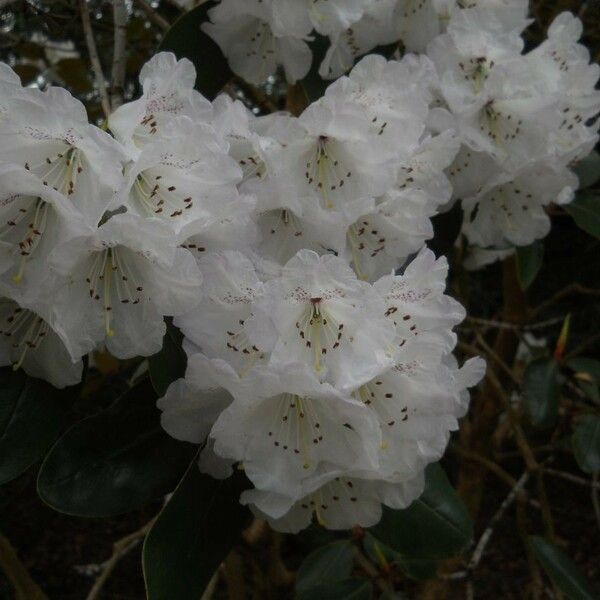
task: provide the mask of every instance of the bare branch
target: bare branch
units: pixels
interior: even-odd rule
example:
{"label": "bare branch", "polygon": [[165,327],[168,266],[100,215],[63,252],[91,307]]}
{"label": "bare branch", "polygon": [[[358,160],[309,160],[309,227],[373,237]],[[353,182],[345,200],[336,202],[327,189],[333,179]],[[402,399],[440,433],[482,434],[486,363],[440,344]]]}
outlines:
{"label": "bare branch", "polygon": [[92,68],[95,77],[96,85],[99,91],[103,111],[107,119],[111,111],[110,102],[107,90],[106,80],[104,76],[97,49],[91,24],[90,15],[87,0],[79,0],[80,12],[85,39]]}
{"label": "bare branch", "polygon": [[113,553],[109,559],[102,564],[102,571],[93,586],[85,600],[97,600],[104,585],[121,558],[138,545],[151,528],[155,521],[155,518],[138,530],[124,537],[113,544]]}
{"label": "bare branch", "polygon": [[156,12],[149,3],[144,0],[136,0],[136,3],[139,7],[154,24],[164,31],[167,31],[170,27],[169,22]]}
{"label": "bare branch", "polygon": [[112,67],[110,96],[111,98],[112,109],[115,110],[123,103],[123,99],[126,71],[126,59],[127,23],[127,11],[124,0],[113,0],[114,39],[113,62]]}

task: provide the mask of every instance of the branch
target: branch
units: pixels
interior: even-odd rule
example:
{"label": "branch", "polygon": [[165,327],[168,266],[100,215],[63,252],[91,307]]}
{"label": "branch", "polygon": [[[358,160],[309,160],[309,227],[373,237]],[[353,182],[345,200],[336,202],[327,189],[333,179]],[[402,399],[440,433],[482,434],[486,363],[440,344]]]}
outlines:
{"label": "branch", "polygon": [[123,103],[123,99],[126,71],[126,57],[127,25],[127,11],[124,0],[113,0],[114,40],[113,58],[110,93],[112,108],[114,111]]}
{"label": "branch", "polygon": [[102,571],[96,580],[92,588],[86,598],[86,600],[97,600],[103,587],[121,558],[138,545],[141,540],[151,528],[155,521],[155,518],[138,530],[113,543],[113,553],[109,559],[102,564]]}
{"label": "branch", "polygon": [[136,0],[136,3],[139,7],[146,15],[149,19],[152,22],[158,27],[164,31],[167,31],[170,27],[169,22],[160,15],[153,9],[151,5],[146,2],[146,0]]}
{"label": "branch", "polygon": [[543,302],[536,307],[532,309],[532,313],[536,315],[543,311],[550,306],[570,295],[575,294],[594,296],[600,296],[600,289],[595,289],[586,287],[578,283],[573,283],[560,290],[547,300]]}
{"label": "branch", "polygon": [[15,591],[15,600],[48,600],[47,597],[39,587],[32,579],[26,568],[19,559],[14,549],[7,538],[0,534],[0,568],[4,573],[12,585]]}
{"label": "branch", "polygon": [[111,111],[106,82],[100,61],[93,33],[87,0],[79,0],[80,11],[84,35],[92,68],[100,96],[102,108],[107,119]]}

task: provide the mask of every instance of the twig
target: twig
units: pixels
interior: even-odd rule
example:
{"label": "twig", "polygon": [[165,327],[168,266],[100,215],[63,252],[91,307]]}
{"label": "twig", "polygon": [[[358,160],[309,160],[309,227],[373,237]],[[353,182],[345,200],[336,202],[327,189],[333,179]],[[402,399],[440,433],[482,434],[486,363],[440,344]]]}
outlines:
{"label": "twig", "polygon": [[600,340],[600,333],[596,333],[585,340],[578,346],[565,355],[564,360],[567,361],[572,358],[582,353],[587,348]]}
{"label": "twig", "polygon": [[102,564],[103,569],[87,596],[85,600],[97,600],[103,587],[121,558],[137,546],[151,528],[155,521],[155,518],[141,528],[134,532],[117,541],[113,545],[113,553],[109,559]]}
{"label": "twig", "polygon": [[116,110],[123,102],[123,97],[126,72],[126,52],[127,30],[127,11],[124,0],[113,0],[114,40],[113,60],[112,67],[110,95],[112,110]]}
{"label": "twig", "polygon": [[590,486],[593,488],[600,490],[600,484],[596,479],[595,483],[593,479],[591,481],[582,477],[577,476],[570,473],[557,470],[550,468],[544,468],[544,472],[549,475],[564,479],[564,480],[584,486]]}
{"label": "twig", "polygon": [[484,551],[490,540],[496,525],[502,518],[509,507],[515,500],[517,496],[526,484],[530,476],[529,472],[525,471],[521,476],[500,506],[489,521],[488,525],[477,543],[467,567],[467,571],[471,572],[479,565]]}
{"label": "twig", "polygon": [[600,487],[599,480],[599,473],[594,473],[592,477],[592,487],[591,494],[594,511],[599,529],[600,527],[600,495],[599,491]]}
{"label": "twig", "polygon": [[225,580],[227,588],[227,593],[229,600],[245,600],[246,596],[246,587],[243,572],[243,562],[238,552],[234,549],[229,554],[223,563],[223,576]]}
{"label": "twig", "polygon": [[15,600],[49,600],[43,592],[33,580],[26,568],[19,559],[14,549],[7,538],[0,534],[0,569],[6,576],[12,585],[15,591]]}
{"label": "twig", "polygon": [[477,317],[467,316],[465,320],[466,324],[471,323],[491,327],[498,329],[505,329],[515,331],[523,330],[526,331],[546,328],[548,327],[564,321],[564,317],[556,317],[535,323],[520,325],[508,322],[491,320]]}
{"label": "twig", "polygon": [[80,11],[84,35],[92,68],[100,96],[101,103],[104,114],[107,118],[110,114],[111,110],[109,97],[107,91],[107,86],[100,61],[93,33],[87,0],[79,0]]}
{"label": "twig", "polygon": [[548,299],[532,309],[532,314],[536,315],[543,311],[550,306],[563,299],[563,298],[572,294],[580,294],[585,295],[600,296],[600,289],[588,288],[578,283],[573,283],[560,290]]}
{"label": "twig", "polygon": [[160,15],[153,9],[151,5],[146,2],[146,0],[136,0],[136,3],[139,7],[154,24],[165,32],[170,28],[169,22]]}
{"label": "twig", "polygon": [[512,370],[500,357],[487,343],[483,337],[479,332],[475,332],[476,340],[479,345],[486,353],[489,357],[493,358],[496,363],[500,366],[505,373],[517,387],[520,387],[520,381],[517,379]]}

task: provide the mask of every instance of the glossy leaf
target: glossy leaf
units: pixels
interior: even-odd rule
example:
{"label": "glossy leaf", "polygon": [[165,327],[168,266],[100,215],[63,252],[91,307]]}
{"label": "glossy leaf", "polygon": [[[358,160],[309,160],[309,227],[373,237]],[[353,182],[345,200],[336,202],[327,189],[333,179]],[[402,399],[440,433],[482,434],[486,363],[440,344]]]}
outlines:
{"label": "glossy leaf", "polygon": [[178,328],[173,325],[172,320],[168,318],[166,322],[166,330],[162,348],[159,352],[148,359],[150,376],[154,388],[159,397],[163,396],[172,382],[184,376],[187,364],[187,357],[182,347],[183,335]]}
{"label": "glossy leaf", "polygon": [[196,460],[193,460],[186,473],[150,531],[145,541],[143,551],[143,566],[148,600],[186,600],[190,598],[200,598],[214,573],[238,539],[240,533],[249,521],[249,510],[238,503],[240,493],[249,484],[241,472],[225,480],[216,480],[199,472]]}
{"label": "glossy leaf", "polygon": [[559,379],[559,365],[553,358],[541,357],[530,362],[525,369],[523,384],[523,404],[530,420],[534,426],[542,428],[550,427],[555,422],[558,412],[559,394],[560,390]]}
{"label": "glossy leaf", "polygon": [[531,285],[537,276],[543,264],[544,248],[542,241],[537,240],[530,245],[516,248],[516,253],[517,275],[521,289],[525,290]]}
{"label": "glossy leaf", "polygon": [[38,492],[43,500],[58,511],[81,516],[109,516],[129,511],[160,498],[174,489],[195,450],[192,445],[174,440],[160,427],[160,411],[155,407],[156,396],[147,378],[123,395],[113,406],[76,424],[67,431],[55,445],[44,461],[38,477]]}
{"label": "glossy leaf", "polygon": [[182,15],[166,33],[157,51],[171,51],[179,58],[187,58],[195,65],[197,73],[196,89],[209,99],[213,99],[233,76],[225,57],[216,43],[200,29],[201,24],[208,21],[207,11],[216,5],[214,1],[210,0]]}
{"label": "glossy leaf", "polygon": [[44,381],[29,377],[21,371],[16,372],[9,368],[0,369],[0,483],[4,483],[17,477],[42,457],[58,436],[64,424],[65,414],[71,403],[71,394],[69,390],[57,390]]}
{"label": "glossy leaf", "polygon": [[325,584],[316,586],[297,594],[297,600],[370,600],[373,592],[372,584],[365,579],[349,578],[333,583]]}
{"label": "glossy leaf", "polygon": [[600,240],[600,196],[589,193],[580,193],[574,201],[564,207],[574,220],[578,227]]}
{"label": "glossy leaf", "polygon": [[579,179],[579,188],[582,189],[586,188],[597,182],[600,178],[600,154],[595,150],[580,161],[574,168],[574,170]]}
{"label": "glossy leaf", "polygon": [[354,548],[350,540],[341,540],[322,546],[307,556],[302,563],[297,573],[296,590],[299,594],[319,584],[331,584],[350,576],[353,564]]}
{"label": "glossy leaf", "polygon": [[595,473],[600,472],[600,416],[591,414],[583,416],[575,426],[572,438],[573,450],[575,458],[580,468],[587,473]]}
{"label": "glossy leaf", "polygon": [[540,536],[530,536],[529,539],[533,552],[547,574],[552,580],[560,591],[564,593],[570,600],[597,600],[599,596],[597,592],[594,591],[589,583],[573,562],[558,548],[553,544]]}
{"label": "glossy leaf", "polygon": [[423,576],[429,571],[431,561],[457,555],[467,547],[473,536],[473,524],[466,508],[450,484],[442,468],[437,464],[427,466],[425,492],[411,506],[403,510],[384,509],[381,522],[370,530],[375,538],[399,554],[404,562],[428,567]]}

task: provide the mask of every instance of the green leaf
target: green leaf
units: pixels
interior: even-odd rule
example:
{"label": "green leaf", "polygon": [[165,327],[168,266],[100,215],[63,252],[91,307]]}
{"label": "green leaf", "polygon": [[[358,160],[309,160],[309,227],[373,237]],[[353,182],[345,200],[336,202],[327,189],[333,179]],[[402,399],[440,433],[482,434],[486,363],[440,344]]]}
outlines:
{"label": "green leaf", "polygon": [[315,586],[296,595],[297,600],[370,600],[373,592],[372,585],[370,582],[364,579],[353,578],[349,578],[344,580],[332,583]]}
{"label": "green leaf", "polygon": [[579,188],[583,189],[591,186],[600,179],[600,154],[595,150],[585,157],[573,168],[579,179]]}
{"label": "green leaf", "polygon": [[575,458],[580,468],[587,473],[593,473],[600,472],[600,416],[589,414],[583,416],[575,427],[572,439],[573,449]]}
{"label": "green leaf", "polygon": [[537,427],[544,428],[551,427],[555,421],[558,413],[559,394],[560,390],[559,379],[559,365],[553,358],[541,357],[530,362],[525,369],[523,384],[523,401],[524,407],[532,424]]}
{"label": "green leaf", "polygon": [[595,195],[588,193],[582,193],[577,195],[576,199],[572,202],[564,206],[566,212],[570,214],[579,228],[600,240],[600,196]]}
{"label": "green leaf", "polygon": [[[401,558],[400,566],[408,565],[408,574],[414,577],[425,576],[429,573],[432,561],[457,555],[469,545],[473,536],[473,523],[466,508],[450,484],[442,468],[437,463],[427,466],[425,490],[421,497],[405,510],[397,510],[385,509],[380,523],[369,530],[376,539],[399,554]],[[416,571],[411,573],[411,567],[415,567]]]}
{"label": "green leaf", "polygon": [[557,547],[542,537],[536,536],[530,536],[529,541],[536,557],[547,574],[552,580],[558,588],[563,593],[572,600],[597,600],[599,596],[591,587],[589,583],[586,579],[568,557]]}
{"label": "green leaf", "polygon": [[162,348],[159,352],[148,359],[150,376],[154,388],[159,397],[163,396],[172,382],[184,376],[187,364],[187,357],[182,347],[183,335],[178,328],[174,326],[171,318],[166,318],[166,330]]}
{"label": "green leaf", "polygon": [[207,11],[216,5],[214,1],[210,0],[182,15],[166,33],[157,51],[171,51],[180,59],[187,58],[195,65],[197,74],[195,88],[211,101],[222,90],[225,85],[233,76],[228,64],[227,60],[216,43],[199,28],[201,24],[208,21]]}
{"label": "green leaf", "polygon": [[9,368],[0,369],[0,483],[4,483],[17,477],[42,457],[58,436],[64,424],[65,414],[71,403],[71,395],[69,390],[58,391],[46,382],[26,376],[21,370],[16,372]]}
{"label": "green leaf", "polygon": [[363,540],[363,546],[366,554],[375,564],[383,564],[382,556],[387,563],[396,563],[402,570],[406,574],[413,579],[420,580],[426,580],[435,576],[438,562],[438,560],[429,558],[409,558],[393,550],[378,540],[367,531]]}
{"label": "green leaf", "polygon": [[516,253],[517,275],[521,289],[526,290],[533,282],[537,276],[543,264],[544,250],[544,246],[541,241],[537,240],[530,245],[516,248]]}
{"label": "green leaf", "polygon": [[580,388],[593,400],[600,401],[600,361],[595,359],[584,357],[578,357],[567,360],[567,366],[575,372],[575,379]]}
{"label": "green leaf", "polygon": [[127,392],[111,407],[74,425],[59,440],[45,459],[38,477],[38,493],[45,502],[60,512],[86,517],[106,517],[126,512],[158,499],[174,489],[195,450],[192,445],[175,440],[166,434],[160,425],[160,412],[155,405],[156,397],[148,378]]}
{"label": "green leaf", "polygon": [[296,590],[299,594],[317,585],[334,583],[350,576],[352,569],[354,554],[354,548],[351,542],[347,540],[342,540],[325,545],[307,556],[302,563],[297,573]]}
{"label": "green leaf", "polygon": [[239,494],[249,484],[241,472],[225,480],[216,480],[200,472],[194,459],[173,495],[161,512],[146,539],[143,550],[143,567],[148,600],[186,600],[190,598],[200,598],[214,573],[236,542],[249,517],[248,509],[239,504]]}

